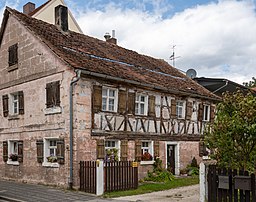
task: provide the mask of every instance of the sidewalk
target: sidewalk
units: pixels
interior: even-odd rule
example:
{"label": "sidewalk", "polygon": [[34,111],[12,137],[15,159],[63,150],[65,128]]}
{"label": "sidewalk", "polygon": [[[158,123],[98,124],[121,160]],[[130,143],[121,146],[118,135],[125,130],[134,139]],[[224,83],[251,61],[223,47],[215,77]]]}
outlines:
{"label": "sidewalk", "polygon": [[[99,197],[97,197],[93,195],[78,191],[72,191],[59,189],[47,186],[39,185],[35,185],[19,183],[11,181],[4,181],[0,180],[0,201],[5,201],[4,198],[7,201],[22,202],[46,202],[50,201],[59,202],[83,202],[81,201],[97,202],[114,201],[114,200],[110,199],[103,199]],[[116,199],[115,202],[120,201]]]}
{"label": "sidewalk", "polygon": [[115,199],[127,201],[132,202],[130,201],[150,202],[179,202],[177,201],[184,202],[198,202],[199,200],[199,185],[191,185],[193,186],[188,186],[172,189],[167,190],[163,191],[155,192],[145,194],[129,196],[116,198]]}

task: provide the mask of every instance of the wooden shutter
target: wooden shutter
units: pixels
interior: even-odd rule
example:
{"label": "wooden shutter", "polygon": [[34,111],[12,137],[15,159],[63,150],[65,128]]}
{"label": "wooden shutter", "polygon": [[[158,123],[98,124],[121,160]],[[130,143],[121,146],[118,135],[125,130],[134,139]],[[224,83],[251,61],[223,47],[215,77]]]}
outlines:
{"label": "wooden shutter", "polygon": [[105,159],[105,150],[104,139],[98,139],[97,142],[97,159]]}
{"label": "wooden shutter", "polygon": [[199,155],[200,157],[205,156],[209,155],[208,154],[208,153],[206,149],[205,143],[202,141],[200,141],[199,144]]}
{"label": "wooden shutter", "polygon": [[202,121],[203,119],[203,105],[204,104],[200,103],[198,109],[198,121]]}
{"label": "wooden shutter", "polygon": [[47,83],[46,86],[46,104],[47,108],[49,108],[53,107],[53,98],[52,100],[53,96],[52,87],[52,83]]}
{"label": "wooden shutter", "polygon": [[55,99],[56,101],[55,106],[60,106],[60,83],[61,82],[58,81],[54,82]]}
{"label": "wooden shutter", "polygon": [[190,120],[192,115],[192,102],[187,101],[186,104],[186,119]]}
{"label": "wooden shutter", "polygon": [[176,99],[172,99],[171,102],[171,115],[173,118],[177,116],[176,109],[177,111],[176,106]]}
{"label": "wooden shutter", "polygon": [[11,66],[18,63],[18,44],[13,44],[15,45],[10,46],[8,50],[9,54],[9,66]]}
{"label": "wooden shutter", "polygon": [[21,162],[19,163],[23,162],[23,141],[21,140],[19,141],[18,142],[18,162]]}
{"label": "wooden shutter", "polygon": [[142,154],[141,149],[143,148],[141,148],[142,146],[142,142],[140,140],[136,140],[135,143],[135,161],[141,161]]}
{"label": "wooden shutter", "polygon": [[95,84],[93,92],[93,111],[96,112],[100,111],[102,108],[102,87],[100,86],[96,86]]}
{"label": "wooden shutter", "polygon": [[2,96],[3,104],[3,113],[4,117],[7,117],[9,112],[8,101],[9,97],[8,99],[8,95],[4,95]]}
{"label": "wooden shutter", "polygon": [[8,161],[8,142],[7,141],[3,141],[3,161],[6,162]]}
{"label": "wooden shutter", "polygon": [[118,113],[123,114],[127,113],[126,112],[126,105],[127,91],[124,91],[120,90],[118,94]]}
{"label": "wooden shutter", "polygon": [[128,155],[128,140],[122,140],[121,143],[121,161],[127,161]]}
{"label": "wooden shutter", "polygon": [[214,122],[215,114],[215,106],[210,106],[210,122]]}
{"label": "wooden shutter", "polygon": [[57,148],[56,152],[57,156],[57,162],[60,164],[64,164],[65,160],[65,148],[64,139],[59,139],[61,140],[57,140],[56,145],[57,143]]}
{"label": "wooden shutter", "polygon": [[148,109],[148,116],[155,117],[155,96],[151,95],[150,97],[149,95]]}
{"label": "wooden shutter", "polygon": [[128,95],[128,114],[135,114],[135,93],[129,92]]}
{"label": "wooden shutter", "polygon": [[160,148],[159,143],[160,145],[159,141],[154,141],[154,158],[157,159],[155,158],[160,157]]}
{"label": "wooden shutter", "polygon": [[19,107],[19,114],[24,114],[24,96],[23,91],[19,91],[18,93]]}
{"label": "wooden shutter", "polygon": [[44,150],[44,145],[43,140],[37,140],[36,144],[37,146],[37,162],[39,163],[43,163],[43,162],[44,154],[43,156]]}

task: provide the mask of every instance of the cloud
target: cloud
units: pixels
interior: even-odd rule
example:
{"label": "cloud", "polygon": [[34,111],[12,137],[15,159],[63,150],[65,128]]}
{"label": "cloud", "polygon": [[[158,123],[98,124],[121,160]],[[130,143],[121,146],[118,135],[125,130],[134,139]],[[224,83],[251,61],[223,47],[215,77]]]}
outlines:
{"label": "cloud", "polygon": [[129,49],[135,50],[141,53],[164,59],[172,64],[168,57],[172,54],[172,45],[176,45],[175,50],[175,55],[182,57],[175,59],[176,67],[185,71],[190,68],[194,68],[198,71],[198,76],[226,78],[240,83],[250,80],[252,76],[256,76],[256,62],[255,58],[256,46],[256,28],[255,5],[252,1],[222,1],[215,3],[211,3],[204,5],[200,5],[187,9],[182,12],[177,13],[171,17],[167,18],[161,17],[167,10],[161,10],[161,2],[155,6],[151,12],[147,12],[143,7],[138,5],[142,9],[124,8],[117,4],[105,4],[103,9],[96,10],[88,9],[81,10],[77,19],[78,22],[86,34],[102,39],[105,33],[115,29],[118,40],[118,44]]}

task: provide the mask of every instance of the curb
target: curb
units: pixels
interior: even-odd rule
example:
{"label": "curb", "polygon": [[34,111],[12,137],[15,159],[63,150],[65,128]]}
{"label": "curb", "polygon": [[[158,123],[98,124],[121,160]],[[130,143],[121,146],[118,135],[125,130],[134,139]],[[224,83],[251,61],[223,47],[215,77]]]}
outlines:
{"label": "curb", "polygon": [[9,197],[4,196],[0,196],[0,200],[1,199],[11,202],[27,202],[22,200],[21,200]]}

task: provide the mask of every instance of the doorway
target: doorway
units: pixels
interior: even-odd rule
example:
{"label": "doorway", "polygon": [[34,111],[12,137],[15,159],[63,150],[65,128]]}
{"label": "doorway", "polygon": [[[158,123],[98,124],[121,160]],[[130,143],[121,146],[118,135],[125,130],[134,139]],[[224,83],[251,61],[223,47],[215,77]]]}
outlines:
{"label": "doorway", "polygon": [[175,167],[176,169],[175,164],[175,145],[173,145],[167,144],[167,169],[172,172],[172,174],[176,175],[174,174],[176,174],[175,171]]}

